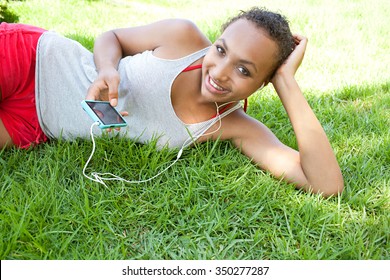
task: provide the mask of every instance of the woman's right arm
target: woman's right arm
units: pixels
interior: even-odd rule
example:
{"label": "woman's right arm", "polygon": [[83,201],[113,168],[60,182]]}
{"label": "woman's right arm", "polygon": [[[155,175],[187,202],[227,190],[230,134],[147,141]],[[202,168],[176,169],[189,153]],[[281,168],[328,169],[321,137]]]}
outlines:
{"label": "woman's right arm", "polygon": [[198,43],[206,44],[207,39],[193,23],[187,20],[179,19],[169,19],[142,26],[127,28],[116,29],[104,33],[96,39],[94,47],[94,59],[98,75],[97,79],[93,82],[88,91],[86,99],[99,100],[109,100],[113,106],[117,106],[118,91],[118,87],[120,80],[119,74],[117,70],[120,59],[126,56],[133,55],[148,50],[152,50],[163,49],[164,56],[169,56],[166,58],[175,58],[183,56],[194,50]]}
{"label": "woman's right arm", "polygon": [[91,85],[88,90],[86,98],[88,100],[109,100],[112,106],[117,106],[118,89],[120,78],[117,68],[120,60],[123,56],[122,52],[122,48],[115,34],[115,31],[108,31],[99,36],[96,40],[94,46],[94,60],[96,69],[98,73],[98,77],[96,79]]}

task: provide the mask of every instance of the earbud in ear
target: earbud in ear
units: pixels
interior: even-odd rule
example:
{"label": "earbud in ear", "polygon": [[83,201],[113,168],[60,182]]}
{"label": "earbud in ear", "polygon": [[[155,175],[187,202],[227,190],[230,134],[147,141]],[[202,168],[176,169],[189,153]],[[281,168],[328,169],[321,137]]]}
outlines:
{"label": "earbud in ear", "polygon": [[263,83],[259,89],[257,91],[261,90],[265,85],[265,82],[263,82]]}

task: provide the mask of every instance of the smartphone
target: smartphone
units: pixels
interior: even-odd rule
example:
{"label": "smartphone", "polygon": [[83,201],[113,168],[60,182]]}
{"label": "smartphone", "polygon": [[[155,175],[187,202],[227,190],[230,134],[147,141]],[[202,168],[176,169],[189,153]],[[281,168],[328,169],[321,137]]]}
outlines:
{"label": "smartphone", "polygon": [[82,100],[81,104],[83,108],[90,117],[95,121],[99,123],[99,127],[102,129],[122,127],[126,126],[127,124],[123,117],[120,114],[108,101],[102,101]]}

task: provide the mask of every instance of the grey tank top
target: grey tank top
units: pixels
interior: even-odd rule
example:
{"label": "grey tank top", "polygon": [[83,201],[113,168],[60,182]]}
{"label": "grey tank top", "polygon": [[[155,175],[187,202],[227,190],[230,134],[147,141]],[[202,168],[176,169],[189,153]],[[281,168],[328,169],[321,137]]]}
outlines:
{"label": "grey tank top", "polygon": [[[121,59],[118,68],[121,80],[119,87],[118,111],[129,111],[129,116],[124,117],[128,123],[127,128],[122,128],[120,134],[141,143],[146,143],[155,139],[159,148],[166,146],[172,148],[179,148],[187,146],[202,135],[214,124],[219,121],[218,117],[197,124],[185,124],[176,115],[171,102],[171,88],[175,79],[186,67],[205,55],[208,48],[199,51],[179,59],[172,60],[159,58],[153,55],[153,51],[148,51]],[[67,140],[78,138],[88,138],[90,127],[93,122],[83,110],[80,104],[85,97],[88,88],[97,76],[92,53],[77,42],[61,36],[54,32],[45,32],[40,38],[37,49],[36,86],[36,104],[39,121],[44,133],[51,138],[61,138]],[[242,106],[237,104],[221,114],[221,118]],[[94,133],[100,135],[102,130],[96,128]]]}

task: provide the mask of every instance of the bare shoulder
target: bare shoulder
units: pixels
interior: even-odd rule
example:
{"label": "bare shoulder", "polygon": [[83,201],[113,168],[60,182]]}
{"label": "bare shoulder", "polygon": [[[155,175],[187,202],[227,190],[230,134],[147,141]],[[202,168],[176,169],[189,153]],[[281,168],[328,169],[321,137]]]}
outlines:
{"label": "bare shoulder", "polygon": [[261,122],[245,113],[242,109],[240,109],[233,112],[227,116],[223,119],[222,132],[221,137],[226,140],[231,140],[237,146],[241,146],[243,142],[249,142],[256,138],[256,142],[268,142],[269,144],[273,143],[275,144],[279,141],[270,129]]}
{"label": "bare shoulder", "polygon": [[184,19],[167,19],[166,22],[167,28],[175,35],[176,39],[181,40],[185,42],[199,44],[210,44],[209,40],[202,32],[195,23],[190,20]]}
{"label": "bare shoulder", "polygon": [[122,51],[125,56],[132,55],[148,50],[152,50],[156,56],[168,59],[176,59],[206,47],[210,45],[211,43],[208,39],[194,23],[185,19],[165,19],[145,25],[112,30],[122,49]]}
{"label": "bare shoulder", "polygon": [[210,41],[202,32],[195,23],[189,20],[185,19],[167,19],[156,24],[159,26],[159,31],[165,33],[165,36],[162,36],[162,44],[160,45],[160,49],[155,49],[155,55],[161,56],[164,58],[177,58],[207,47],[211,45]]}

